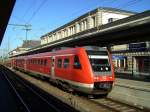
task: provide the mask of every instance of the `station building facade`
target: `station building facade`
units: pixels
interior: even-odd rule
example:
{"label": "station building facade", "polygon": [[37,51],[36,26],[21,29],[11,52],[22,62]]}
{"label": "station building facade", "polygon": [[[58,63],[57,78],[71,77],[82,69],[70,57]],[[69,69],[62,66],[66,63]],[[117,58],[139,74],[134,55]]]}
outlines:
{"label": "station building facade", "polygon": [[91,11],[83,15],[68,23],[50,32],[46,34],[41,37],[41,45],[46,44],[57,41],[58,40],[69,37],[75,35],[76,35],[83,32],[96,27],[109,23],[115,21],[119,19],[125,18],[129,16],[134,15],[135,13],[128,11],[118,9],[110,8],[98,8],[96,9]]}
{"label": "station building facade", "polygon": [[[41,37],[41,45],[54,43],[58,40],[64,39],[72,36],[80,34],[80,33],[88,31],[90,29],[101,26],[114,21],[128,17],[132,15],[136,14],[136,13],[128,11],[118,9],[110,8],[97,8],[97,9],[90,11],[85,14],[58,28],[42,36]],[[114,46],[112,47],[113,59],[115,67],[116,72],[124,72],[131,73],[131,72],[135,74],[138,73],[149,75],[150,75],[150,42],[142,42],[138,43],[133,43],[121,45]]]}
{"label": "station building facade", "polygon": [[112,48],[113,60],[115,67],[116,72],[130,73],[134,73],[134,75],[138,74],[143,75],[149,75],[150,77],[150,43],[148,40],[147,42],[133,43],[121,45],[113,46]]}

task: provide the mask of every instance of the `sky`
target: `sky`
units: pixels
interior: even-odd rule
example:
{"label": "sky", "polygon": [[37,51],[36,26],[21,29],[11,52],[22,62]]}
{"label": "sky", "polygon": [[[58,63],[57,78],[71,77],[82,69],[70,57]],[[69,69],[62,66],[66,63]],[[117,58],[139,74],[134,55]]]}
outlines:
{"label": "sky", "polygon": [[[31,25],[30,29],[31,29],[28,33],[27,39],[30,40],[40,40],[40,37],[45,34],[69,22],[82,15],[87,12],[99,7],[110,7],[139,13],[148,10],[150,10],[150,0],[16,0],[16,3],[9,21],[9,24],[13,24],[24,25],[28,24]],[[3,50],[3,54],[7,53],[8,50],[5,49],[9,49],[9,52],[22,44],[26,37],[25,27],[23,26],[16,26],[8,25],[1,45],[0,48],[0,54],[2,54],[2,48]]]}

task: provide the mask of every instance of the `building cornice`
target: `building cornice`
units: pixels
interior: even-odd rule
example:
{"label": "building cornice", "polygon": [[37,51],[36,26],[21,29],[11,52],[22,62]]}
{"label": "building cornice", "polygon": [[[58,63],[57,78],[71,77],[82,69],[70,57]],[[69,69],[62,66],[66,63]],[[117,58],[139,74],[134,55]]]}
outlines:
{"label": "building cornice", "polygon": [[59,27],[54,30],[53,30],[46,34],[42,36],[41,35],[41,39],[42,39],[47,36],[52,34],[65,28],[70,26],[74,23],[80,21],[85,18],[89,16],[97,13],[98,12],[107,12],[111,13],[109,12],[119,14],[129,15],[133,15],[138,13],[134,12],[118,9],[114,8],[102,7],[98,7],[100,8],[97,8],[84,14],[69,22]]}

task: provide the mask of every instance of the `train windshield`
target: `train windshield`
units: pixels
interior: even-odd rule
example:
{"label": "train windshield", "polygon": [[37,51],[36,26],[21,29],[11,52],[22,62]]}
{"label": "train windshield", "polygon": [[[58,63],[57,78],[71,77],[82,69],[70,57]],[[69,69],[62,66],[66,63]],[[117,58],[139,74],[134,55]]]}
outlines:
{"label": "train windshield", "polygon": [[106,51],[87,51],[87,52],[91,65],[94,72],[110,72],[111,70],[109,59],[108,54]]}

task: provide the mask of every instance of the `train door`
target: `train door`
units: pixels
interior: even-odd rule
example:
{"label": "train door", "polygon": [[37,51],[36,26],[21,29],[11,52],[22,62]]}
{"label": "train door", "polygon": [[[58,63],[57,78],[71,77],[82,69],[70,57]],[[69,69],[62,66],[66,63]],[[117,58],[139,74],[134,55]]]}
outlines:
{"label": "train door", "polygon": [[55,67],[54,69],[55,65],[55,57],[53,55],[50,60],[51,60],[51,69],[50,67],[51,71],[51,78],[53,78],[54,80],[55,76]]}

